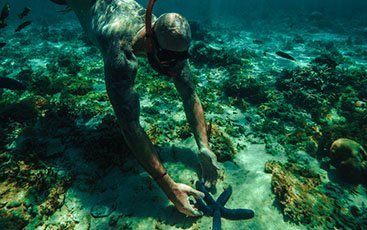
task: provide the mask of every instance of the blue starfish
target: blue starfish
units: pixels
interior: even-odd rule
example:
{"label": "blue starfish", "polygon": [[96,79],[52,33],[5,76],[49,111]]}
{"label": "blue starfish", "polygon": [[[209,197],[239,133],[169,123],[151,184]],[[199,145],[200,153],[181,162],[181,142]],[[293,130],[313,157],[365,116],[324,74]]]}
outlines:
{"label": "blue starfish", "polygon": [[204,215],[213,217],[213,225],[212,230],[221,230],[221,217],[232,220],[237,220],[254,218],[255,212],[249,209],[229,209],[224,207],[232,193],[232,188],[230,186],[222,192],[216,201],[213,198],[207,190],[204,185],[201,181],[197,181],[196,184],[197,189],[205,194],[203,202],[202,198],[197,200],[197,206],[199,210],[203,212]]}

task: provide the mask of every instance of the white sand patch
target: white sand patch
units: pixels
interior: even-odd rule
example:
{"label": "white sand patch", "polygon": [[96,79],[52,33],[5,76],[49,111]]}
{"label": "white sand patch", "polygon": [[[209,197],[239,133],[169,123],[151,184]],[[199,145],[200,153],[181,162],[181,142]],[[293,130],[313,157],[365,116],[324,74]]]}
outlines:
{"label": "white sand patch", "polygon": [[[70,158],[77,176],[73,185],[67,192],[64,206],[53,215],[45,224],[74,222],[76,229],[107,229],[120,228],[145,229],[210,229],[212,225],[212,217],[192,218],[187,218],[179,213],[172,205],[154,182],[135,160],[128,161],[121,168],[113,167],[104,170],[98,169],[91,164],[85,162],[80,158],[77,150],[68,150],[66,155]],[[225,172],[224,181],[220,181],[217,185],[217,191],[213,195],[216,199],[222,191],[230,184],[233,188],[233,194],[225,207],[232,208],[247,208],[255,210],[255,217],[249,220],[235,221],[222,219],[222,229],[304,229],[289,222],[285,222],[281,213],[273,204],[274,198],[271,189],[271,174],[264,173],[264,165],[266,161],[274,157],[265,153],[265,148],[263,144],[247,144],[248,147],[237,155],[234,161],[221,164]],[[185,142],[162,148],[159,152],[161,159],[171,176],[178,182],[185,183],[193,186],[197,179],[198,163],[196,156],[196,146],[193,138],[189,138]],[[97,218],[92,217],[90,212],[94,206],[102,203],[106,204],[106,208],[116,206],[109,216]]]}

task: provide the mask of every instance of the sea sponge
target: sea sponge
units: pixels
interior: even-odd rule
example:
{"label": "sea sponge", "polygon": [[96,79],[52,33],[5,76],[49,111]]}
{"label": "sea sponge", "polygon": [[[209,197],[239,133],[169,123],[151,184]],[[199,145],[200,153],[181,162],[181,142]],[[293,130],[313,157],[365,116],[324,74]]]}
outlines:
{"label": "sea sponge", "polygon": [[345,138],[340,138],[333,142],[330,148],[330,163],[336,168],[336,172],[340,179],[346,182],[355,183],[366,183],[367,167],[367,153],[361,145],[355,141]]}

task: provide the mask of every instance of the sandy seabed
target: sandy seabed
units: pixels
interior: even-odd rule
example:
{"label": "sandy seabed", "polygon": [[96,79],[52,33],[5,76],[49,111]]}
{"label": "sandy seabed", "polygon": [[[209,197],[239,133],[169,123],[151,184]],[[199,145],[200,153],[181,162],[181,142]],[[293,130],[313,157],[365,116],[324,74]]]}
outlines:
{"label": "sandy seabed", "polygon": [[[27,92],[21,93],[5,90],[1,92],[4,100],[15,101],[40,94],[52,105],[59,105],[65,93],[79,98],[72,103],[78,106],[73,113],[75,126],[65,128],[59,121],[55,122],[57,137],[56,145],[46,144],[49,150],[39,150],[46,151],[45,164],[58,174],[67,173],[72,174],[72,184],[64,194],[62,205],[50,215],[28,225],[41,229],[57,229],[61,226],[78,229],[211,229],[212,217],[187,218],[177,212],[149,176],[133,158],[127,157],[123,163],[100,168],[98,160],[86,158],[85,141],[79,146],[72,141],[74,128],[87,127],[86,131],[99,132],[96,128],[105,117],[104,112],[109,115],[113,114],[105,94],[102,60],[96,49],[85,43],[85,39],[76,23],[52,25],[36,23],[21,33],[14,34],[6,30],[0,37],[8,43],[2,50],[7,55],[0,57],[0,71],[2,75],[31,83],[31,89]],[[308,229],[309,226],[296,224],[282,214],[271,185],[272,175],[264,172],[264,165],[268,160],[287,161],[287,156],[284,152],[277,154],[269,154],[266,149],[265,137],[254,130],[249,117],[255,122],[262,122],[253,106],[244,111],[225,100],[220,93],[206,99],[202,88],[220,85],[231,76],[231,71],[217,63],[214,67],[206,65],[204,61],[198,64],[193,59],[192,68],[196,75],[197,87],[205,108],[210,106],[205,117],[209,120],[218,120],[217,124],[230,123],[244,131],[235,136],[227,135],[238,148],[232,160],[220,164],[224,171],[224,177],[217,185],[215,198],[230,184],[233,188],[233,194],[225,207],[232,208],[247,208],[255,210],[255,218],[238,222],[222,219],[222,229]],[[244,61],[244,72],[255,77],[271,72],[307,66],[318,52],[309,48],[306,41],[319,41],[335,43],[342,55],[356,66],[365,66],[367,61],[365,30],[357,26],[350,27],[349,31],[333,31],[315,26],[297,25],[290,26],[286,20],[264,26],[259,23],[251,25],[242,25],[238,27],[214,23],[207,33],[216,38],[206,48],[214,52],[219,50],[240,49],[257,56]],[[142,118],[142,126],[157,138],[156,143],[160,158],[169,173],[176,181],[194,186],[199,168],[196,156],[197,149],[192,137],[179,138],[176,134],[169,131],[170,127],[186,122],[177,94],[173,100],[161,100],[167,95],[167,91],[159,93],[150,85],[146,86],[138,80],[137,87],[141,94],[146,87],[147,94],[141,96]],[[46,82],[33,82],[24,75],[24,70],[32,71],[33,76],[49,76],[53,73],[58,76],[53,79],[79,77],[93,80],[92,94],[78,95],[78,86],[71,91],[63,91],[55,88],[45,93]],[[22,142],[23,129],[27,126],[37,127],[37,122],[7,120],[3,111],[0,117],[5,120],[2,129],[7,142],[2,143],[0,153],[4,155],[13,153]],[[329,181],[327,170],[320,169],[320,162],[306,153],[301,151],[303,155],[325,182]],[[296,58],[295,62],[281,58],[274,53],[278,50],[285,50]],[[85,115],[82,110],[96,102],[97,112]],[[139,76],[152,73],[145,62]],[[354,198],[360,203],[367,198],[361,193]],[[50,138],[50,133],[44,135],[37,133],[38,140]],[[161,91],[173,87],[160,82]],[[70,62],[64,57],[71,54],[77,56]],[[11,213],[12,208],[4,204],[3,211]],[[45,118],[45,113],[36,115],[35,120]],[[341,23],[333,29],[344,28],[346,24]],[[212,107],[218,108],[223,112],[217,113]],[[354,40],[354,45],[349,44],[350,37]],[[294,42],[296,37],[302,41]],[[103,95],[97,98],[94,94]],[[74,83],[67,83],[75,87]],[[48,107],[43,110],[52,110]],[[39,149],[30,149],[35,152]],[[51,67],[58,66],[56,70]]]}

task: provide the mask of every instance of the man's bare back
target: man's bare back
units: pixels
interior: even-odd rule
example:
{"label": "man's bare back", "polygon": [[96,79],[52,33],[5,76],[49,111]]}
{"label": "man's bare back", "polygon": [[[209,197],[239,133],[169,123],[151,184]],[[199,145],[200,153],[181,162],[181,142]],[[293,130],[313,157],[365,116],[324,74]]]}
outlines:
{"label": "man's bare back", "polygon": [[145,14],[146,10],[134,0],[66,0],[66,2],[73,10],[77,16],[84,30],[88,37],[94,44],[100,48],[105,49],[105,44],[107,40],[118,37],[132,46],[134,38],[140,30],[144,29],[145,23]]}

